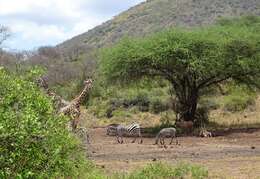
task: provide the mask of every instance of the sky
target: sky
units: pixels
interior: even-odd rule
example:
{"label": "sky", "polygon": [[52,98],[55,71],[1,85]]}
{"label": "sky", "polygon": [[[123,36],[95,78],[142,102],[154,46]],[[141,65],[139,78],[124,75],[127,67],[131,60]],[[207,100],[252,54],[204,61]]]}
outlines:
{"label": "sky", "polygon": [[8,27],[11,32],[11,37],[3,44],[3,48],[10,50],[33,50],[41,46],[53,46],[58,44],[79,34],[83,33],[108,20],[119,14],[121,12],[145,0],[0,0],[0,24]]}

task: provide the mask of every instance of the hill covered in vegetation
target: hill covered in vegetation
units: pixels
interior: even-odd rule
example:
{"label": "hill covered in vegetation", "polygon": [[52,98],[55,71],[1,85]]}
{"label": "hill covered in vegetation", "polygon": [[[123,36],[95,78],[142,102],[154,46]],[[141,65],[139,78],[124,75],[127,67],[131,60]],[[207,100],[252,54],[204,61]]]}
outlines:
{"label": "hill covered in vegetation", "polygon": [[[76,94],[85,77],[92,75],[96,71],[97,63],[97,52],[99,48],[110,46],[114,44],[124,36],[137,37],[141,37],[159,31],[174,27],[189,27],[208,25],[213,23],[222,17],[234,17],[246,15],[253,15],[260,16],[260,2],[257,0],[202,0],[148,0],[118,15],[112,19],[92,29],[87,32],[77,36],[58,45],[54,48],[50,47],[40,47],[37,52],[30,54],[28,60],[20,62],[26,66],[39,65],[47,68],[47,75],[50,86],[55,88],[58,93],[66,98],[70,98]],[[15,68],[13,60],[4,60],[4,66]]]}
{"label": "hill covered in vegetation", "polygon": [[104,23],[87,32],[73,38],[57,46],[64,56],[72,57],[74,55],[91,53],[95,49],[112,44],[124,36],[141,36],[162,30],[166,28],[181,26],[186,26],[186,27],[206,25],[211,24],[221,17],[231,17],[247,15],[260,15],[260,2],[257,0],[202,0],[147,0],[147,1],[129,9],[115,17],[111,20]]}
{"label": "hill covered in vegetation", "polygon": [[119,41],[123,36],[140,37],[169,28],[176,27],[187,27],[202,26],[212,24],[222,17],[234,17],[248,15],[260,15],[260,2],[256,0],[221,0],[217,1],[213,0],[148,0],[116,16],[112,19],[96,27],[61,44],[57,45],[57,49],[61,56],[61,61],[56,65],[63,69],[67,69],[67,73],[70,73],[69,77],[63,78],[60,74],[67,74],[65,73],[60,73],[60,68],[51,67],[49,75],[50,76],[55,73],[55,78],[59,78],[53,82],[55,85],[58,80],[60,85],[70,81],[75,81],[75,79],[79,79],[79,75],[91,75],[95,71],[97,59],[96,54],[97,50],[100,48],[112,45]]}

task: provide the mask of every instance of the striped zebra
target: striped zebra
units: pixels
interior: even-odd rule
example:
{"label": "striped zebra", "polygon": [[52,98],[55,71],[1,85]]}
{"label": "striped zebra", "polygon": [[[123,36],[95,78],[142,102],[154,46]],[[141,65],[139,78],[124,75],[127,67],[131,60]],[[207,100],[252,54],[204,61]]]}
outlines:
{"label": "striped zebra", "polygon": [[121,125],[121,124],[116,127],[116,132],[117,142],[122,144],[123,142],[123,135],[126,134],[134,135],[134,140],[131,142],[134,143],[136,141],[137,135],[140,139],[140,143],[139,141],[140,145],[143,141],[142,138],[140,125],[138,123],[134,123],[132,124],[131,124],[127,126],[125,126]]}
{"label": "striped zebra", "polygon": [[117,131],[117,127],[121,124],[109,124],[106,128],[106,135],[111,136],[112,136],[116,135]]}
{"label": "striped zebra", "polygon": [[170,145],[172,144],[173,140],[173,138],[176,138],[176,144],[177,146],[178,142],[176,135],[176,129],[173,127],[169,127],[171,128],[165,128],[161,129],[159,133],[157,134],[156,138],[155,143],[154,145],[158,144],[159,139],[162,146],[163,145],[166,143],[164,141],[165,137],[171,137]]}

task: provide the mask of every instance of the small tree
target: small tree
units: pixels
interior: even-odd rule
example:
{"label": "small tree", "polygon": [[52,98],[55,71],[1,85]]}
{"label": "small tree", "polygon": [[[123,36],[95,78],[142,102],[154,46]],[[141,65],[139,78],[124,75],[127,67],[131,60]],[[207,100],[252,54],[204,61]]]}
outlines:
{"label": "small tree", "polygon": [[0,25],[0,47],[4,41],[10,36],[9,29],[7,27]]}
{"label": "small tree", "polygon": [[211,86],[216,85],[227,80],[234,80],[251,85],[257,85],[256,80],[260,73],[260,34],[256,33],[260,26],[258,20],[246,25],[236,25],[236,24],[193,29],[186,30],[176,29],[166,31],[141,39],[125,39],[112,48],[104,49],[101,54],[101,64],[100,69],[110,82],[114,80],[128,83],[134,80],[137,80],[143,77],[160,77],[169,81],[178,101],[179,110],[177,111],[181,119],[188,121],[195,121],[197,106],[199,98],[202,94],[202,90]]}

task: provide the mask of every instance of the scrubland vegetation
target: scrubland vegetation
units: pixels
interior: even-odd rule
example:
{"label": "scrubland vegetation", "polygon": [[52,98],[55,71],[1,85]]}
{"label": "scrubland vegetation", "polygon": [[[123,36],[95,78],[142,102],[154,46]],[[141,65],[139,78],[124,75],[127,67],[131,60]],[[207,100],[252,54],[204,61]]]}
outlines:
{"label": "scrubland vegetation", "polygon": [[[210,110],[219,110],[234,112],[242,111],[253,106],[258,93],[260,70],[260,33],[260,18],[253,16],[243,18],[223,19],[215,26],[190,29],[172,29],[141,38],[133,39],[124,39],[114,46],[102,50],[99,54],[100,59],[98,69],[93,77],[96,78],[95,85],[86,104],[88,111],[98,118],[109,121],[121,119],[126,122],[135,116],[139,116],[143,113],[149,113],[160,116],[162,125],[158,127],[174,125],[176,113],[180,114],[184,120],[189,120],[199,124],[208,124]],[[29,60],[19,66],[0,64],[9,67],[0,69],[0,178],[130,178],[208,178],[208,171],[201,167],[185,164],[174,166],[158,163],[152,164],[142,169],[125,174],[119,174],[107,175],[105,171],[98,169],[95,165],[88,161],[80,141],[66,129],[67,118],[55,114],[51,100],[33,83],[40,73],[38,69],[28,67]],[[81,87],[82,82],[91,72],[85,72],[76,76],[80,79],[67,87],[65,81],[76,73],[70,73],[74,66],[68,70],[68,76],[60,85],[57,79],[53,81],[52,88],[64,97],[70,99]],[[58,58],[56,52],[47,48],[37,51],[45,65],[44,56],[52,55],[53,59]],[[44,66],[48,70],[63,68],[57,63],[54,67]],[[74,65],[84,68],[82,61],[76,59]],[[176,105],[181,105],[177,110]],[[38,58],[37,54],[33,57]]]}
{"label": "scrubland vegetation", "polygon": [[[22,79],[11,73],[6,72],[2,67],[0,70],[0,93],[1,97],[0,106],[0,117],[1,123],[0,127],[1,135],[0,177],[5,178],[65,178],[69,177],[82,178],[107,178],[107,177],[101,169],[97,169],[92,163],[87,160],[79,142],[77,138],[67,131],[66,127],[67,119],[56,115],[52,106],[51,102],[38,88],[32,81],[36,77],[39,72],[37,69],[32,70],[26,74]],[[186,176],[191,176],[194,178],[202,178],[207,176],[207,171],[197,166],[185,165],[181,165],[175,168],[163,164],[157,163],[149,166],[141,170],[126,175],[118,174],[108,178],[154,178],[160,177],[165,178],[173,177],[180,178]]]}
{"label": "scrubland vegetation", "polygon": [[82,169],[87,165],[84,154],[80,147],[80,142],[70,133],[66,129],[67,118],[55,115],[51,100],[44,95],[32,81],[32,79],[38,72],[38,70],[33,70],[22,78],[16,76],[7,72],[2,67],[0,70],[0,152],[0,178],[51,178],[72,176],[77,177]]}

